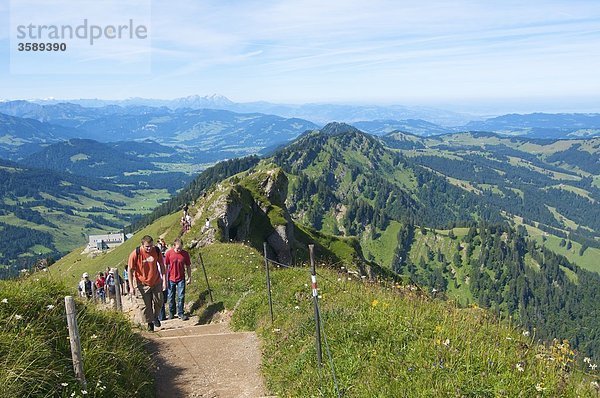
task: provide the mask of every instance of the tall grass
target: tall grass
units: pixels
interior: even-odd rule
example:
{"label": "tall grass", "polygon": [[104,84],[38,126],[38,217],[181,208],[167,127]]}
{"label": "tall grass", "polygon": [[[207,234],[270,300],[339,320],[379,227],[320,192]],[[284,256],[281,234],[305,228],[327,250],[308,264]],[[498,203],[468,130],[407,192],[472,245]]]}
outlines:
{"label": "tall grass", "polygon": [[150,370],[152,362],[150,356],[144,349],[145,341],[132,331],[130,322],[121,314],[103,311],[83,302],[77,302],[77,319],[80,333],[87,388],[81,387],[75,378],[72,364],[64,301],[64,296],[72,293],[64,284],[48,279],[34,277],[25,280],[13,281],[0,281],[0,397],[119,397],[132,396],[147,397],[153,395],[153,382]]}
{"label": "tall grass", "polygon": [[[532,336],[478,308],[459,309],[449,303],[425,297],[405,286],[374,284],[341,270],[319,269],[321,312],[332,362],[328,359],[326,347],[323,347],[324,367],[317,368],[314,341],[314,325],[308,268],[275,269],[271,271],[275,321],[271,326],[268,310],[263,257],[253,249],[239,244],[216,244],[201,250],[206,264],[216,303],[209,304],[200,269],[194,272],[195,283],[189,290],[188,296],[203,319],[219,308],[236,309],[231,324],[238,329],[257,330],[263,341],[263,371],[270,391],[282,397],[337,396],[331,366],[333,362],[340,392],[344,397],[432,397],[436,396],[477,397],[588,397],[597,397],[598,372],[585,373],[574,364],[581,361],[566,342],[554,342],[547,346],[538,344]],[[197,258],[196,249],[191,254]]]}

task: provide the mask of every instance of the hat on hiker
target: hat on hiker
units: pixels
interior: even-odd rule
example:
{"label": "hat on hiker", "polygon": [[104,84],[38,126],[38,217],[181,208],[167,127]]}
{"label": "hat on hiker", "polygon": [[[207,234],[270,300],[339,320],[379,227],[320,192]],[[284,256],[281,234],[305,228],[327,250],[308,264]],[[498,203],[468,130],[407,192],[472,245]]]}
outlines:
{"label": "hat on hiker", "polygon": [[115,271],[111,270],[110,269],[109,274],[114,274],[114,272]]}
{"label": "hat on hiker", "polygon": [[82,276],[84,278],[90,277],[88,276],[90,275],[86,272],[84,272]]}

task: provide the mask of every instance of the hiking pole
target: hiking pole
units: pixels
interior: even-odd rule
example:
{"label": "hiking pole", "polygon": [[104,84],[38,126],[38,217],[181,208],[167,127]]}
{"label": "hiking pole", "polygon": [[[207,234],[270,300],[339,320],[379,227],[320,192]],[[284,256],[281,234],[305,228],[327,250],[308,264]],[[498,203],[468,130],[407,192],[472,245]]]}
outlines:
{"label": "hiking pole", "polygon": [[115,285],[115,302],[117,311],[118,311],[122,312],[123,308],[122,304],[121,291],[121,286],[119,282],[120,277],[119,274],[119,268],[117,267],[115,268],[114,269],[113,278]]}
{"label": "hiking pole", "polygon": [[320,318],[318,302],[318,293],[316,275],[316,269],[314,259],[314,244],[308,245],[309,249],[310,260],[311,266],[311,278],[313,301],[314,305],[316,334],[315,333],[316,344],[317,360],[319,368],[322,367],[322,350],[321,346],[320,325]]}
{"label": "hiking pole", "polygon": [[267,255],[267,243],[263,241],[264,255],[265,264],[266,272],[266,278],[268,297],[270,313],[271,321],[272,325],[274,323],[273,306],[272,304],[271,285],[269,266],[269,261]]}
{"label": "hiking pole", "polygon": [[208,290],[211,303],[215,300],[213,300],[212,291],[210,287],[209,282],[206,271],[202,256],[200,250],[198,253],[200,262],[202,267],[203,272]]}

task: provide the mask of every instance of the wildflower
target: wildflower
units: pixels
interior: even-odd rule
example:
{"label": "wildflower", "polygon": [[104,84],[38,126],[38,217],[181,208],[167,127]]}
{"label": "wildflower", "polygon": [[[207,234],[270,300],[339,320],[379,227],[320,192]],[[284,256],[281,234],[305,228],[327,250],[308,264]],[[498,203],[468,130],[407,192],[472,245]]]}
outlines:
{"label": "wildflower", "polygon": [[510,337],[506,337],[506,340],[512,341],[513,339]]}
{"label": "wildflower", "polygon": [[294,308],[297,310],[301,309],[300,308],[297,304]]}
{"label": "wildflower", "polygon": [[87,395],[88,394],[87,390],[81,390],[82,395]]}
{"label": "wildflower", "polygon": [[515,366],[516,369],[520,372],[524,372],[524,368],[522,364],[523,363],[517,363]]}
{"label": "wildflower", "polygon": [[16,314],[15,317],[16,320],[20,320],[24,317],[18,314]]}
{"label": "wildflower", "polygon": [[349,280],[347,281],[351,281],[352,280],[351,277],[346,278]]}
{"label": "wildflower", "polygon": [[375,299],[376,300],[373,300],[371,304],[373,306],[371,307],[376,307],[378,305],[379,301]]}
{"label": "wildflower", "polygon": [[596,389],[600,389],[600,385],[597,381],[593,381],[590,383],[591,387],[592,387]]}
{"label": "wildflower", "polygon": [[5,304],[9,303],[8,302],[8,299],[6,298],[4,298],[1,302]]}
{"label": "wildflower", "polygon": [[530,332],[526,330],[522,332],[523,336],[528,337],[530,334]]}
{"label": "wildflower", "polygon": [[590,364],[589,367],[590,367],[592,371],[596,370],[597,366],[597,364]]}
{"label": "wildflower", "polygon": [[589,363],[587,364],[591,363],[591,358],[587,357],[586,356],[583,360],[584,363]]}
{"label": "wildflower", "polygon": [[75,396],[75,392],[72,392],[71,396],[69,397],[74,397]]}
{"label": "wildflower", "polygon": [[91,336],[91,339],[97,339],[98,336],[94,334]]}
{"label": "wildflower", "polygon": [[46,307],[48,311],[49,311],[55,308],[55,306],[51,304],[50,305],[46,305],[48,306]]}
{"label": "wildflower", "polygon": [[450,340],[448,338],[442,343],[447,347],[450,345]]}
{"label": "wildflower", "polygon": [[272,330],[274,331],[273,332],[277,333],[281,332],[281,329],[280,328],[276,328]]}
{"label": "wildflower", "polygon": [[545,390],[547,389],[544,386],[543,388],[543,383],[537,383],[535,387],[536,391],[541,392]]}
{"label": "wildflower", "polygon": [[343,279],[340,278],[338,278],[337,281],[339,282]]}
{"label": "wildflower", "polygon": [[68,383],[64,382],[60,384],[62,385],[60,386],[67,387],[68,385]]}

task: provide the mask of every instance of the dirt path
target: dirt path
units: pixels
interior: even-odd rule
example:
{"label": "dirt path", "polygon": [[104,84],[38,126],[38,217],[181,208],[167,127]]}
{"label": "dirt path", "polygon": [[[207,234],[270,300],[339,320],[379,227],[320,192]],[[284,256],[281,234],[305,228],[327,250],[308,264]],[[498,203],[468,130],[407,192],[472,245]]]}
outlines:
{"label": "dirt path", "polygon": [[[265,397],[265,389],[260,369],[261,357],[258,337],[254,332],[234,332],[230,330],[228,322],[203,325],[198,325],[198,317],[191,317],[187,322],[176,319],[163,321],[161,326],[154,333],[144,332],[144,336],[150,340],[150,348],[154,355],[158,366],[156,373],[156,398],[197,397],[215,398],[238,397]],[[128,299],[123,300],[124,309],[134,320],[138,318],[136,305]]]}

